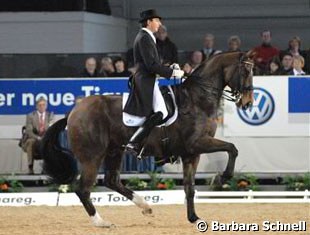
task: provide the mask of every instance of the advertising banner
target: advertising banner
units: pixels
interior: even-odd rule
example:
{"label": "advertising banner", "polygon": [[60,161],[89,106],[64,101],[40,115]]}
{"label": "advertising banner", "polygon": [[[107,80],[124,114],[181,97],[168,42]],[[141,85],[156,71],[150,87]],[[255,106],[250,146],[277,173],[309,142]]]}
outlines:
{"label": "advertising banner", "polygon": [[[166,191],[137,191],[136,193],[144,199],[148,204],[153,205],[178,204],[184,204],[185,200],[185,194],[183,190],[168,190]],[[104,206],[108,205],[112,206],[113,205],[123,206],[130,205],[134,205],[134,203],[118,193],[110,191],[112,192],[95,192],[91,193],[91,199],[94,205]],[[81,205],[79,198],[73,193],[61,193],[59,195],[59,199],[58,206],[64,206]]]}
{"label": "advertising banner", "polygon": [[56,206],[57,204],[58,196],[58,192],[50,192],[48,193],[0,193],[0,206],[41,206],[39,205]]}
{"label": "advertising banner", "polygon": [[285,76],[269,77],[254,77],[254,100],[253,107],[246,110],[237,109],[234,103],[225,101],[224,110],[224,136],[306,136],[310,136],[310,77],[305,77],[293,78]]}
{"label": "advertising banner", "polygon": [[[125,92],[128,92],[128,78],[80,78],[76,79],[70,78],[58,79],[0,79],[0,138],[5,139],[13,139],[21,137],[21,128],[25,123],[27,114],[35,110],[35,103],[38,98],[43,97],[48,101],[48,110],[56,115],[56,119],[61,117],[73,108],[76,97],[81,96],[85,97],[92,95],[119,95]],[[172,84],[179,81],[160,79],[160,85]]]}

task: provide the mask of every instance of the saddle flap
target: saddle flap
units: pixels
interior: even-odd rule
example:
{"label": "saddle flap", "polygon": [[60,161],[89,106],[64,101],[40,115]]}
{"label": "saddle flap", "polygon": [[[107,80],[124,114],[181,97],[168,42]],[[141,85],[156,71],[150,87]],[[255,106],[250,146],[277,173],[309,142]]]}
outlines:
{"label": "saddle flap", "polygon": [[[167,116],[159,126],[168,126],[172,124],[177,118],[178,114],[178,109],[176,105],[174,94],[170,86],[161,86],[160,89],[162,96],[163,96],[168,114]],[[140,126],[143,124],[146,119],[146,117],[137,116],[129,114],[125,112],[123,112],[123,123],[127,126],[135,127]],[[126,104],[129,97],[129,93],[123,93],[123,105],[122,103],[123,108],[124,108]]]}

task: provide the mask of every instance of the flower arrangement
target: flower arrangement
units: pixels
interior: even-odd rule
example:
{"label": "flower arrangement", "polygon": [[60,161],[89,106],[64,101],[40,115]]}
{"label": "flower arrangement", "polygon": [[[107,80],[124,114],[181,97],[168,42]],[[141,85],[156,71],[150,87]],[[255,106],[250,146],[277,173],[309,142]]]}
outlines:
{"label": "flower arrangement", "polygon": [[147,182],[144,181],[137,177],[132,177],[134,178],[129,178],[127,182],[126,186],[134,190],[142,190],[147,189],[148,185]]}
{"label": "flower arrangement", "polygon": [[175,181],[172,179],[161,179],[157,173],[149,173],[150,177],[150,181],[149,182],[142,180],[139,178],[138,177],[130,178],[127,182],[126,186],[134,190],[163,190],[174,189],[175,187]]}
{"label": "flower arrangement", "polygon": [[8,180],[4,178],[0,178],[0,193],[21,192],[23,188],[23,187],[22,183],[16,180]]}
{"label": "flower arrangement", "polygon": [[218,185],[217,184],[213,185],[211,185],[211,189],[214,191],[246,191],[250,190],[257,191],[259,190],[258,182],[257,178],[253,175],[247,174],[240,174],[236,175],[228,181],[226,183]]}
{"label": "flower arrangement", "polygon": [[303,191],[307,189],[310,190],[310,171],[302,176],[288,176],[284,178],[284,181],[283,181],[286,186],[286,189],[290,191]]}

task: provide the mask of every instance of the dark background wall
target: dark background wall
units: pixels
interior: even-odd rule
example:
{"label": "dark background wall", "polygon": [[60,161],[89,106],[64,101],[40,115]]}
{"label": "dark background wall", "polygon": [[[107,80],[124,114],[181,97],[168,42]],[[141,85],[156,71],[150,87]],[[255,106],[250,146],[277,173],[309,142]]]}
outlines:
{"label": "dark background wall", "polygon": [[112,15],[126,18],[130,20],[128,39],[128,44],[131,45],[137,30],[139,26],[138,23],[139,12],[145,9],[152,8],[156,8],[163,18],[163,22],[167,25],[171,38],[177,43],[179,50],[191,50],[197,48],[201,48],[204,35],[207,33],[213,33],[216,37],[216,44],[218,48],[225,50],[228,37],[232,35],[240,35],[242,42],[243,49],[249,49],[260,43],[260,38],[259,33],[265,29],[270,29],[273,33],[273,41],[275,45],[283,49],[287,47],[287,43],[290,38],[297,35],[302,38],[304,50],[310,48],[310,0],[208,0],[174,0],[170,1],[164,0],[149,1],[141,0],[132,0],[128,1],[118,0],[111,0],[110,3],[112,11]]}
{"label": "dark background wall", "polygon": [[[2,33],[0,37],[0,71],[0,77],[39,77],[78,76],[83,67],[85,58],[93,54],[98,60],[105,54],[111,52],[125,53],[128,48],[132,47],[133,41],[139,27],[138,20],[140,11],[150,8],[155,8],[163,18],[163,23],[168,27],[169,35],[178,47],[182,58],[186,58],[186,52],[201,48],[205,33],[213,33],[216,38],[216,48],[226,50],[228,37],[232,35],[240,35],[242,42],[242,49],[247,50],[260,44],[260,32],[265,29],[271,29],[273,36],[273,44],[282,50],[286,49],[289,39],[296,35],[301,37],[303,49],[310,50],[310,0],[221,0],[158,0],[154,1],[138,0],[12,0],[1,0],[0,11],[52,11],[51,13],[29,17],[25,17],[20,13],[13,13],[8,16],[4,13],[0,13],[0,24]],[[54,11],[86,11],[109,14],[113,16],[97,17],[93,14],[74,16],[74,12],[65,12],[59,16]],[[20,22],[13,24],[17,17],[20,17]],[[110,29],[104,30],[99,34],[99,29]],[[33,33],[36,29],[38,33]],[[27,22],[22,20],[26,18]]]}
{"label": "dark background wall", "polygon": [[105,14],[110,15],[111,11],[108,0],[1,0],[1,4],[0,11],[8,12],[31,11],[86,11]]}

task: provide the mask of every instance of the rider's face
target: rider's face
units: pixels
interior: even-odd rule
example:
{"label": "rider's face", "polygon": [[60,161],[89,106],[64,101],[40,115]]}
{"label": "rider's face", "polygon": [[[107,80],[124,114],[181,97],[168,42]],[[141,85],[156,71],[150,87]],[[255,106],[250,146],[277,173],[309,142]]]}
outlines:
{"label": "rider's face", "polygon": [[162,25],[160,19],[158,18],[153,18],[147,21],[148,23],[148,24],[147,28],[153,32],[153,33],[157,32],[160,26]]}

